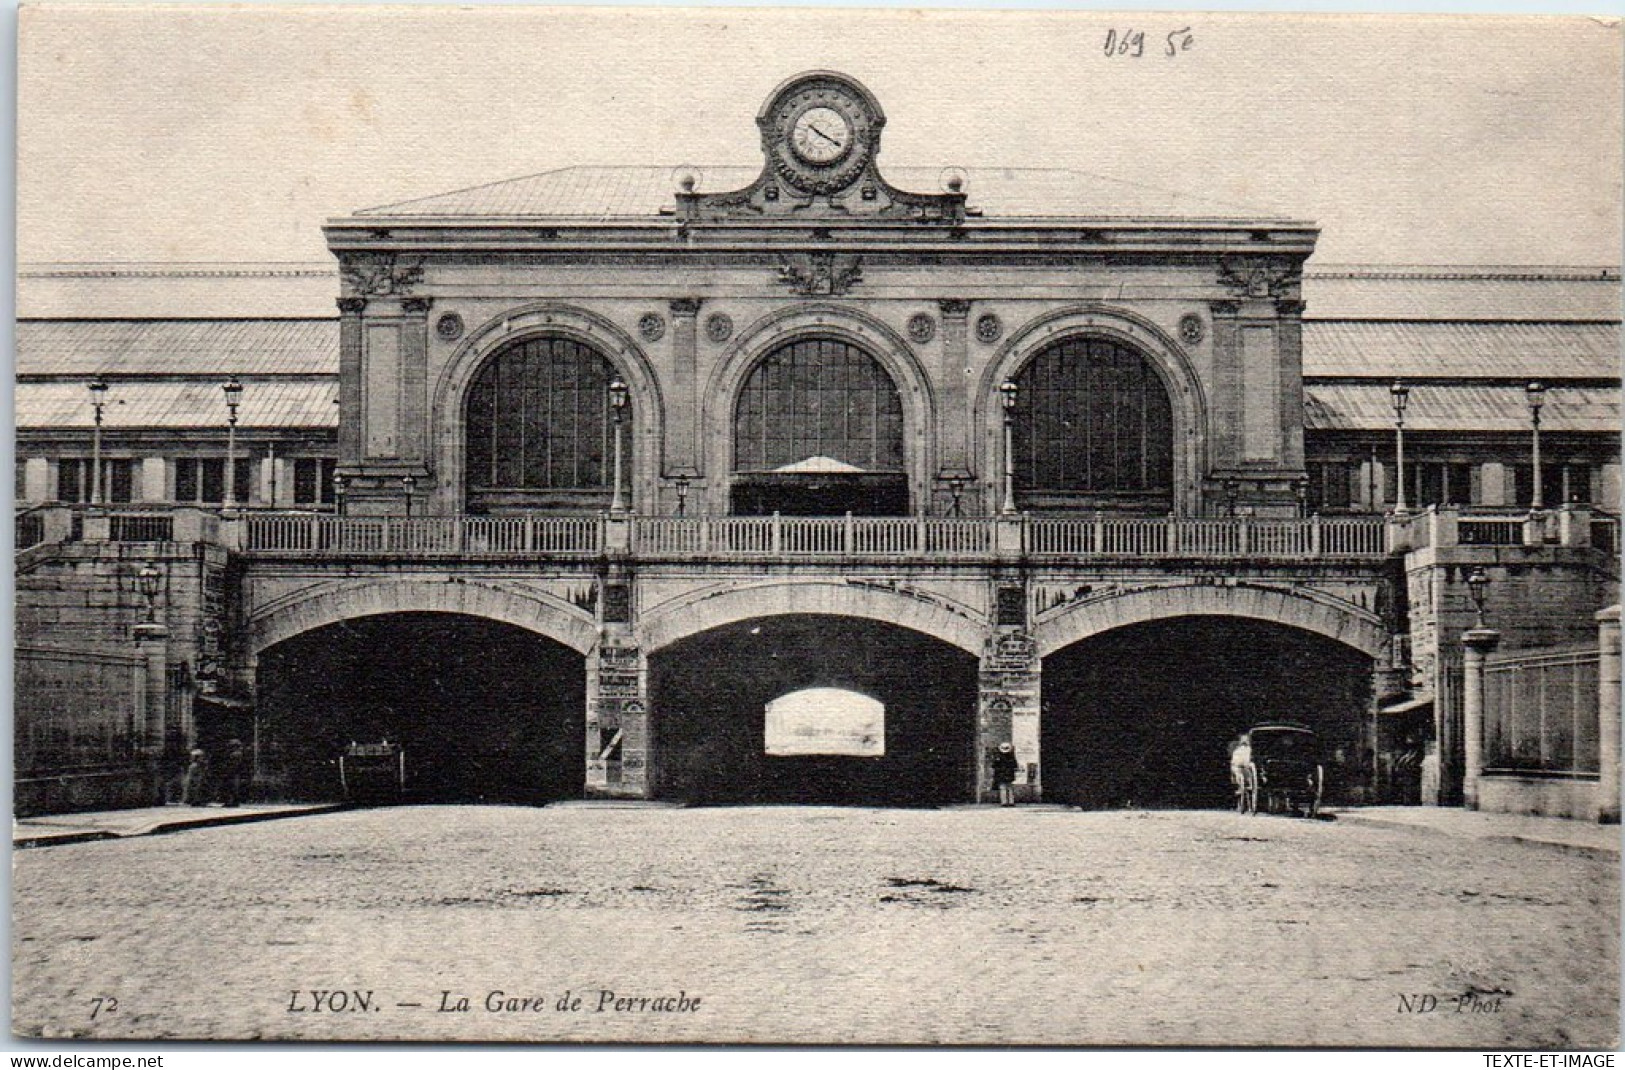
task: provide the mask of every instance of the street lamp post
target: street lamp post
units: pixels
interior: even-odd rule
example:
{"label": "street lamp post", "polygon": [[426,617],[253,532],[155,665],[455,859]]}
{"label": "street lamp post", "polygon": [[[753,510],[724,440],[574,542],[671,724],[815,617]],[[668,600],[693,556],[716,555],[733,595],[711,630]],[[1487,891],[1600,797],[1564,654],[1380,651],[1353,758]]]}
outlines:
{"label": "street lamp post", "polygon": [[686,516],[686,504],[691,482],[690,478],[686,475],[679,475],[675,482],[677,498],[677,516]]}
{"label": "street lamp post", "polygon": [[1485,617],[1485,606],[1490,579],[1482,567],[1475,567],[1466,579],[1470,597],[1474,607],[1476,620],[1475,628],[1480,630],[1486,628]]}
{"label": "street lamp post", "polygon": [[1530,413],[1532,433],[1532,482],[1531,513],[1537,513],[1543,509],[1543,494],[1540,429],[1540,417],[1546,390],[1544,384],[1538,381],[1532,381],[1526,385],[1526,397]]}
{"label": "street lamp post", "polygon": [[237,498],[235,475],[235,430],[238,420],[238,411],[243,390],[241,383],[234,376],[221,386],[225,398],[228,412],[228,435],[225,480],[225,508],[232,511],[235,507]]}
{"label": "street lamp post", "polygon": [[629,392],[625,383],[618,377],[611,381],[608,387],[610,403],[614,420],[614,449],[613,488],[610,512],[618,514],[626,511],[622,490],[623,423],[625,410],[629,399]]}
{"label": "street lamp post", "polygon": [[405,497],[405,514],[409,519],[412,514],[413,495],[415,490],[417,480],[411,473],[402,475],[401,480]]}
{"label": "street lamp post", "polygon": [[1001,514],[1014,514],[1016,510],[1014,490],[1015,463],[1013,453],[1013,432],[1014,412],[1017,402],[1019,388],[1013,380],[1006,380],[999,386],[1003,415],[1003,482]]}
{"label": "street lamp post", "polygon": [[102,502],[101,485],[101,431],[109,386],[102,377],[97,376],[88,385],[93,412],[92,466],[91,477],[90,500],[91,505],[98,505]]}
{"label": "street lamp post", "polygon": [[159,591],[162,575],[158,568],[149,562],[143,565],[137,573],[139,588],[144,598],[146,614],[145,623],[150,625],[156,623],[156,598]]}
{"label": "street lamp post", "polygon": [[964,476],[954,475],[949,478],[948,483],[951,498],[949,511],[949,515],[953,517],[962,517],[962,497],[967,482]]}
{"label": "street lamp post", "polygon": [[1404,454],[1404,415],[1408,404],[1409,388],[1401,381],[1395,380],[1390,388],[1391,400],[1395,416],[1396,438],[1396,497],[1394,513],[1399,514],[1407,514]]}

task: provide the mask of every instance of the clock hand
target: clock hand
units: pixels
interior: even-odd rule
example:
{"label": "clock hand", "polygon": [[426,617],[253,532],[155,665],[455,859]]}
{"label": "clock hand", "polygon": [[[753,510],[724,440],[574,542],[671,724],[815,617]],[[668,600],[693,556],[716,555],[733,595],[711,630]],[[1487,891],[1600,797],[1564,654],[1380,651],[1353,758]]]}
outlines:
{"label": "clock hand", "polygon": [[807,123],[807,129],[832,145],[839,146],[840,142],[824,132],[812,123]]}

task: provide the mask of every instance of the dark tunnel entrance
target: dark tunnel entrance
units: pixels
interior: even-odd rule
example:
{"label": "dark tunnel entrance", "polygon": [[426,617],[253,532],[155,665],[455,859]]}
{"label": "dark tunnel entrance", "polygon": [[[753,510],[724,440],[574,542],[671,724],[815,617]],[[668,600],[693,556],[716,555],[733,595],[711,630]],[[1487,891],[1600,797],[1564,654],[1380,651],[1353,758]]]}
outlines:
{"label": "dark tunnel entrance", "polygon": [[350,742],[403,744],[407,760],[406,801],[536,803],[583,795],[585,674],[582,654],[513,625],[463,615],[413,612],[361,617],[305,632],[267,649],[258,661],[259,765],[268,792],[294,799],[324,800],[342,798],[337,759]]}
{"label": "dark tunnel entrance", "polygon": [[656,713],[657,793],[694,803],[786,803],[897,806],[929,806],[971,801],[974,791],[974,748],[977,659],[956,647],[914,631],[874,621],[823,615],[764,617],[711,630],[664,648],[650,657],[651,704]]}
{"label": "dark tunnel entrance", "polygon": [[1326,803],[1336,804],[1370,782],[1371,757],[1367,746],[1372,662],[1369,656],[1327,637],[1287,626],[1244,618],[1192,616],[1131,625],[1083,640],[1044,658],[1041,754],[1046,800],[1097,808],[1207,808],[1233,805],[1228,765],[1228,741],[1255,724],[1280,720],[1304,724],[1317,732],[1325,771]]}

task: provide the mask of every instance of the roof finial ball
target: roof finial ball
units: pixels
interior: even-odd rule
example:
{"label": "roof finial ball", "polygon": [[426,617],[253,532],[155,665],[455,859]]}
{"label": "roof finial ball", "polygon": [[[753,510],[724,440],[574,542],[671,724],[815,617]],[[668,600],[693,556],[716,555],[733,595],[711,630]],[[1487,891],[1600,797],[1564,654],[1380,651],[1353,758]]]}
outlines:
{"label": "roof finial ball", "polygon": [[696,168],[684,165],[674,169],[673,178],[678,192],[685,194],[694,194],[699,182],[699,174]]}
{"label": "roof finial ball", "polygon": [[943,190],[951,194],[958,194],[963,192],[966,184],[967,174],[963,168],[957,167],[948,167],[942,172],[941,179]]}

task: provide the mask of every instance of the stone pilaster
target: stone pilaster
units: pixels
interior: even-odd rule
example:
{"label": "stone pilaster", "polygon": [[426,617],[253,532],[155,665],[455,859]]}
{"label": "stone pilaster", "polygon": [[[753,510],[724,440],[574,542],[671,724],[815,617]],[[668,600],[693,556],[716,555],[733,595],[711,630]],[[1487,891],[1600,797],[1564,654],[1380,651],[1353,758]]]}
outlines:
{"label": "stone pilaster", "polygon": [[[427,378],[429,315],[433,298],[412,296],[401,299],[401,365],[400,425],[401,431],[400,454],[402,460],[417,465],[425,464],[429,440]],[[418,493],[428,493],[432,488],[419,485]]]}
{"label": "stone pilaster", "polygon": [[696,298],[680,298],[670,301],[671,318],[672,373],[666,412],[666,474],[673,477],[681,476],[692,479],[699,474],[697,352],[697,319],[702,302]]}
{"label": "stone pilaster", "polygon": [[355,466],[361,459],[362,371],[364,344],[362,315],[368,302],[362,297],[342,297],[337,302],[340,314],[340,362],[339,377],[340,415],[338,440],[340,465]]}
{"label": "stone pilaster", "polygon": [[973,434],[970,399],[970,385],[973,375],[968,352],[968,318],[972,302],[962,299],[943,299],[938,302],[942,318],[938,381],[941,385],[937,450],[942,478],[968,478],[971,473],[970,459],[973,455]]}

